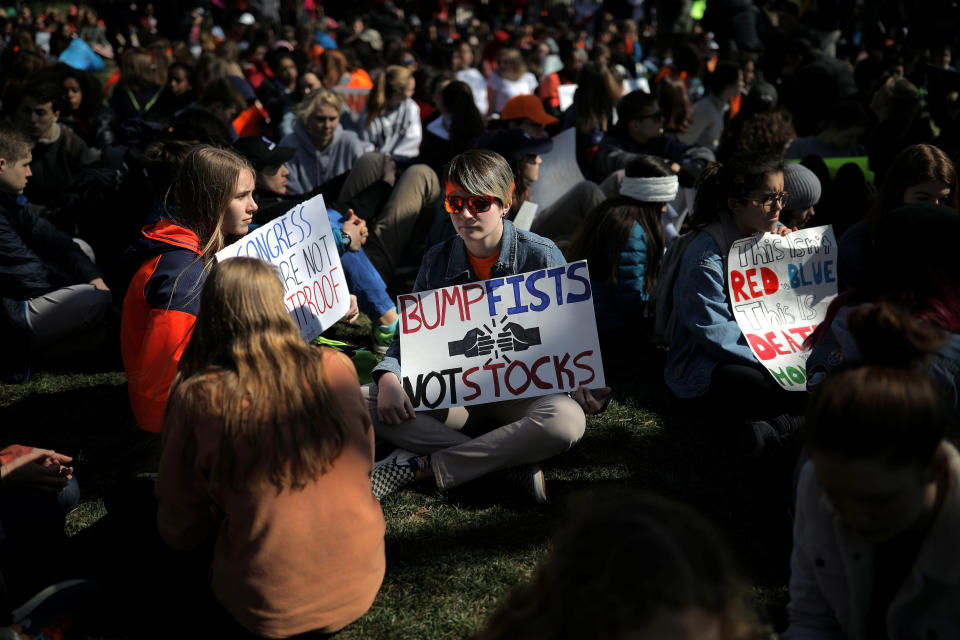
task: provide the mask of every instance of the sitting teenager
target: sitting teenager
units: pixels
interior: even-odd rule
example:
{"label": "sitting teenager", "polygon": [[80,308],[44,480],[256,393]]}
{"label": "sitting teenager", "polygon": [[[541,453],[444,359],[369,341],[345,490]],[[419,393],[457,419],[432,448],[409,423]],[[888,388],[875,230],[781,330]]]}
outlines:
{"label": "sitting teenager", "polygon": [[710,150],[700,147],[692,147],[682,142],[677,138],[663,133],[664,115],[660,108],[657,96],[638,90],[623,96],[617,106],[618,123],[607,132],[600,142],[595,155],[592,176],[599,184],[613,173],[624,168],[639,155],[652,155],[665,161],[671,170],[679,175],[681,186],[692,186],[698,175],[714,156]]}
{"label": "sitting teenager", "polygon": [[[373,330],[374,349],[384,352],[392,340],[399,318],[383,279],[362,250],[368,239],[368,230],[365,222],[349,209],[347,218],[334,209],[328,207],[327,212],[350,293],[357,296],[359,309],[376,321]],[[296,150],[277,145],[260,136],[250,136],[238,140],[234,147],[253,165],[256,175],[255,198],[259,207],[254,214],[254,223],[261,225],[284,214],[309,197],[301,195],[289,195],[286,191],[286,177],[289,173],[284,163],[291,159]]]}
{"label": "sitting teenager", "polygon": [[56,355],[82,348],[95,349],[103,342],[105,322],[112,306],[112,295],[103,278],[103,274],[72,238],[35,213],[22,202],[23,192],[31,178],[31,150],[35,143],[24,133],[10,124],[0,124],[0,303],[0,325],[4,330],[6,349],[0,365],[0,377],[9,382],[29,379],[37,355]]}
{"label": "sitting teenager", "polygon": [[388,66],[374,81],[374,87],[371,91],[360,123],[362,139],[373,146],[376,150],[401,162],[409,161],[419,155],[422,138],[422,128],[420,116],[420,109],[412,98],[416,85],[410,69],[402,66]]}
{"label": "sitting teenager", "polygon": [[816,225],[812,221],[815,215],[815,206],[820,200],[822,189],[820,181],[816,174],[802,164],[794,163],[784,163],[784,191],[789,194],[789,201],[780,216],[780,223],[790,229],[798,230]]}
{"label": "sitting teenager", "polygon": [[863,306],[875,303],[889,304],[942,333],[942,343],[932,358],[926,361],[928,372],[942,389],[952,410],[952,420],[948,437],[960,443],[960,271],[953,252],[953,240],[960,232],[960,215],[950,207],[928,203],[914,203],[896,208],[877,221],[873,243],[862,269],[870,276],[862,279],[857,288],[840,294],[831,304],[823,321],[808,339],[812,345],[807,364],[807,389],[813,391],[834,368],[863,363],[863,353],[850,326],[850,316]]}
{"label": "sitting teenager", "polygon": [[788,233],[788,229],[779,225],[779,215],[788,202],[788,196],[784,191],[783,165],[777,157],[749,154],[735,155],[728,163],[710,165],[699,178],[693,214],[693,225],[699,232],[683,253],[673,289],[676,330],[670,341],[664,375],[666,383],[675,396],[684,399],[701,398],[703,410],[731,424],[721,425],[720,429],[741,431],[748,453],[760,454],[768,444],[791,444],[800,424],[805,393],[784,391],[755,357],[733,314],[729,301],[726,262],[728,251],[735,241],[760,233]]}
{"label": "sitting teenager", "polygon": [[806,418],[806,444],[811,457],[801,472],[797,497],[790,584],[789,627],[781,636],[785,640],[813,638],[956,638],[959,629],[956,612],[960,604],[960,575],[957,570],[956,538],[960,535],[960,454],[944,438],[950,415],[948,404],[935,382],[926,373],[924,363],[941,339],[937,332],[883,304],[858,309],[849,320],[864,357],[861,363],[842,367],[829,375],[811,396]]}
{"label": "sitting teenager", "polygon": [[131,249],[131,259],[141,265],[131,281],[124,299],[121,332],[121,349],[132,409],[138,425],[147,431],[160,433],[170,385],[196,320],[201,288],[218,251],[247,232],[257,206],[253,197],[255,182],[253,170],[247,161],[230,150],[201,145],[189,152],[179,168],[171,190],[177,206],[167,212],[168,217],[143,228],[140,239]]}
{"label": "sitting teenager", "polygon": [[[233,258],[215,266],[203,286],[195,329],[174,380],[164,429],[163,449],[156,488],[158,501],[157,524],[161,537],[175,549],[196,549],[214,540],[209,585],[221,606],[248,631],[261,637],[278,638],[309,632],[334,633],[359,617],[371,606],[384,576],[384,519],[379,505],[369,490],[374,450],[373,431],[353,365],[343,354],[305,344],[283,301],[283,287],[272,265],[252,258]],[[220,628],[216,634],[243,637]]]}
{"label": "sitting teenager", "polygon": [[15,109],[14,121],[33,141],[31,170],[33,174],[24,194],[31,203],[45,207],[55,212],[69,203],[69,188],[80,179],[87,168],[100,158],[99,151],[90,149],[80,136],[71,129],[59,124],[62,90],[56,82],[39,82],[26,85]]}
{"label": "sitting teenager", "polygon": [[591,280],[598,332],[603,336],[625,329],[633,336],[649,322],[653,312],[647,305],[657,281],[661,259],[665,249],[665,237],[661,215],[667,204],[675,199],[679,183],[677,177],[659,160],[651,156],[642,156],[632,162],[626,169],[619,196],[605,201],[590,211],[578,229],[567,254],[571,261],[586,259],[590,266]]}
{"label": "sitting teenager", "polygon": [[[379,464],[374,474],[374,494],[381,498],[402,487],[429,477],[443,491],[499,470],[513,468],[510,477],[539,502],[546,501],[545,477],[537,463],[567,450],[582,437],[585,426],[584,410],[597,412],[610,389],[602,389],[597,396],[581,387],[574,396],[576,401],[563,393],[469,406],[470,424],[461,432],[443,423],[453,412],[416,412],[401,383],[400,340],[397,334],[383,361],[373,371],[375,383],[364,387],[377,436],[410,452],[399,450]],[[562,254],[552,242],[537,235],[516,229],[506,216],[513,204],[514,175],[506,161],[498,154],[485,150],[470,150],[453,159],[446,172],[444,205],[458,235],[427,250],[414,285],[415,292],[523,273],[565,264]]]}

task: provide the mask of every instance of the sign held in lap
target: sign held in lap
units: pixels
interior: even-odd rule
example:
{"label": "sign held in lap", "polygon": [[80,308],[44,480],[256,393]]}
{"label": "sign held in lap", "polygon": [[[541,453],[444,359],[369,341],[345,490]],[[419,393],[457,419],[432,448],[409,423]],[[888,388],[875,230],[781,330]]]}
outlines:
{"label": "sign held in lap", "polygon": [[784,389],[799,391],[806,390],[806,362],[809,352],[802,349],[802,343],[825,317],[828,306],[837,294],[837,243],[831,226],[823,226],[793,232],[784,237],[768,233],[739,240],[733,244],[728,255],[728,293],[735,317],[752,351],[760,363]]}
{"label": "sign held in lap", "polygon": [[478,404],[571,391],[583,386],[598,388],[605,386],[588,270],[586,260],[560,266],[499,278],[399,296],[402,383],[415,409],[423,410]]}
{"label": "sign held in lap", "polygon": [[218,261],[238,256],[259,258],[276,266],[284,287],[285,304],[298,326],[304,339],[311,341],[346,314],[350,304],[348,289],[333,233],[322,196],[317,196],[296,206],[285,214],[252,231],[238,241],[218,252],[216,256]]}

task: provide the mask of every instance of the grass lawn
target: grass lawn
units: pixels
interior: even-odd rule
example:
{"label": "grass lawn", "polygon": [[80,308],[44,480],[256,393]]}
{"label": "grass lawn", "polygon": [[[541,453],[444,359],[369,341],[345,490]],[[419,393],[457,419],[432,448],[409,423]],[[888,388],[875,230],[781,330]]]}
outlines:
{"label": "grass lawn", "polygon": [[[371,611],[337,636],[343,640],[402,637],[432,639],[462,638],[472,633],[511,587],[525,580],[549,547],[551,535],[580,500],[614,488],[638,488],[693,504],[722,530],[753,588],[754,604],[771,631],[784,628],[790,544],[789,502],[792,461],[787,455],[760,461],[747,460],[735,454],[699,419],[680,412],[661,381],[655,362],[645,367],[612,364],[605,372],[616,396],[606,413],[588,419],[586,437],[570,451],[544,464],[551,504],[540,506],[495,480],[481,480],[445,494],[423,485],[387,497],[382,504],[387,521],[387,576]],[[133,474],[150,466],[152,443],[135,428],[127,402],[125,377],[113,364],[85,373],[43,372],[24,385],[0,385],[0,418],[6,441],[48,447],[73,455],[83,497],[79,508],[68,517],[68,532],[82,549],[98,548],[97,553],[83,552],[93,564],[125,564],[123,553],[108,540],[106,499]],[[142,636],[129,625],[151,624],[142,611],[124,617],[113,610],[110,621],[92,625],[95,638],[136,638]],[[360,344],[367,340],[369,324],[359,328],[336,326],[333,336]],[[124,577],[111,593],[123,593]],[[158,610],[158,618],[172,613]]]}

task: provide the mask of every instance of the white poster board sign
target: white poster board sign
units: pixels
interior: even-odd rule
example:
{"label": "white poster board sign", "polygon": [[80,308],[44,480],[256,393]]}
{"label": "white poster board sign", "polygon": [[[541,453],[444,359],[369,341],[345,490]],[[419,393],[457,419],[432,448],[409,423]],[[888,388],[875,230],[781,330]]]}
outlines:
{"label": "white poster board sign", "polygon": [[599,388],[605,385],[589,276],[586,260],[511,276],[399,296],[402,383],[415,409],[433,409],[486,403],[572,391],[580,387]]}
{"label": "white poster board sign", "polygon": [[360,118],[364,111],[369,97],[370,89],[358,88],[334,87],[333,91],[339,95],[351,117],[354,122],[359,122]]}
{"label": "white poster board sign", "polygon": [[623,95],[627,95],[627,94],[637,90],[640,90],[646,93],[650,93],[650,89],[649,84],[646,78],[637,78],[635,79],[624,79],[622,85]]}
{"label": "white poster board sign", "polygon": [[531,227],[536,213],[538,209],[538,205],[529,201],[524,201],[517,213],[513,221],[514,226],[518,229],[529,231]]}
{"label": "white poster board sign", "polygon": [[739,240],[733,244],[728,255],[728,293],[736,320],[758,361],[784,389],[798,391],[806,390],[806,361],[810,353],[802,349],[802,343],[825,317],[828,305],[837,296],[837,245],[832,228],[828,225],[793,232],[784,237],[768,233]]}
{"label": "white poster board sign", "polygon": [[576,84],[562,84],[558,86],[559,107],[561,111],[565,111],[573,105],[575,95],[578,85]]}
{"label": "white poster board sign", "polygon": [[239,256],[259,258],[276,266],[284,287],[284,301],[305,340],[310,341],[344,316],[350,307],[349,292],[322,195],[318,195],[292,209],[285,214],[256,229],[216,254],[218,261]]}
{"label": "white poster board sign", "polygon": [[546,209],[575,185],[585,180],[576,158],[576,129],[572,126],[553,137],[553,147],[551,151],[542,155],[543,162],[540,169],[539,179],[530,187],[530,196],[532,201],[539,205],[540,211]]}

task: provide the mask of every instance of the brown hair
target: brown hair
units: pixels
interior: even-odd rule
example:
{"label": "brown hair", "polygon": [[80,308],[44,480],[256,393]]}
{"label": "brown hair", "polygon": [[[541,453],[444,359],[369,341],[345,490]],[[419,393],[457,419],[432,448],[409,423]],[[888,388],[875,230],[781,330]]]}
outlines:
{"label": "brown hair", "polygon": [[944,151],[935,146],[927,144],[916,144],[903,149],[894,159],[888,170],[876,205],[871,211],[871,218],[875,226],[877,218],[889,212],[903,204],[904,194],[907,188],[930,181],[938,181],[948,185],[950,189],[950,197],[949,206],[958,210],[958,180],[954,164]]}
{"label": "brown hair", "polygon": [[857,342],[864,361],[832,371],[812,393],[806,412],[806,440],[810,450],[852,459],[879,458],[894,468],[913,463],[923,466],[929,463],[949,424],[950,413],[944,396],[925,368],[926,362],[945,340],[945,333],[912,318],[907,312],[887,303],[861,306],[850,315],[848,325]]}
{"label": "brown hair", "polygon": [[386,110],[387,102],[392,96],[405,91],[413,75],[408,67],[396,65],[390,65],[381,73],[377,77],[374,82],[374,86],[370,93],[366,107],[365,120],[367,127]]}
{"label": "brown hair", "polygon": [[577,98],[574,108],[574,120],[579,133],[588,133],[595,129],[605,132],[612,127],[612,121],[617,103],[621,96],[621,88],[609,68],[598,62],[594,61],[586,63],[580,72],[578,80]]}
{"label": "brown hair", "polygon": [[494,151],[474,148],[454,157],[447,167],[444,177],[445,184],[456,184],[469,193],[476,195],[489,195],[497,198],[505,209],[512,203],[515,188],[513,171],[505,159]]}
{"label": "brown hair", "polygon": [[14,163],[27,157],[30,153],[34,145],[33,140],[24,131],[12,124],[8,123],[0,123],[0,158],[9,163]]}
{"label": "brown hair", "polygon": [[705,168],[697,178],[692,221],[696,228],[701,229],[720,218],[721,213],[728,211],[727,198],[741,197],[763,185],[769,175],[783,172],[783,164],[779,157],[767,154],[741,153],[733,156],[726,163],[712,163]]}
{"label": "brown hair", "polygon": [[[501,50],[498,54],[497,58],[505,57],[509,68],[509,72],[501,77],[513,81],[518,81],[528,70],[519,49],[508,47]],[[499,67],[497,73],[500,74]]]}
{"label": "brown hair", "polygon": [[[256,258],[232,258],[214,267],[203,287],[196,324],[170,391],[180,393],[192,414],[219,416],[223,424],[218,463],[214,470],[217,481],[234,486],[249,485],[262,475],[279,488],[302,486],[326,472],[342,450],[348,433],[341,409],[325,383],[320,352],[304,342],[283,301],[283,286],[274,267]],[[237,452],[252,452],[241,460]]]}
{"label": "brown hair", "polygon": [[320,77],[323,86],[329,89],[339,84],[341,78],[347,72],[348,68],[347,60],[343,53],[335,49],[325,49],[319,59],[320,68],[322,69]]}
{"label": "brown hair", "polygon": [[202,249],[202,258],[208,267],[216,253],[225,246],[225,238],[222,231],[223,219],[229,205],[234,197],[243,170],[254,171],[248,161],[233,151],[205,145],[200,145],[187,154],[177,172],[173,187],[174,194],[180,210],[176,213],[176,220],[198,236]]}
{"label": "brown hair", "polygon": [[686,132],[691,120],[692,112],[692,106],[688,96],[686,87],[681,79],[669,75],[663,77],[657,85],[657,93],[659,105],[664,117],[664,133],[678,134]]}

